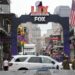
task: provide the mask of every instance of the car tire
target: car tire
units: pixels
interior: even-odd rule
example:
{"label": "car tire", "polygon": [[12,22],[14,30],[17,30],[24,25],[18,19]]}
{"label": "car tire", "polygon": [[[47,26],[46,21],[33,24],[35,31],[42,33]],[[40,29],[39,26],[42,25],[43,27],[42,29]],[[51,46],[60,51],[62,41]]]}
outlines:
{"label": "car tire", "polygon": [[20,70],[29,70],[26,68],[19,68],[21,69],[17,69]]}
{"label": "car tire", "polygon": [[59,66],[57,64],[56,69],[59,69]]}

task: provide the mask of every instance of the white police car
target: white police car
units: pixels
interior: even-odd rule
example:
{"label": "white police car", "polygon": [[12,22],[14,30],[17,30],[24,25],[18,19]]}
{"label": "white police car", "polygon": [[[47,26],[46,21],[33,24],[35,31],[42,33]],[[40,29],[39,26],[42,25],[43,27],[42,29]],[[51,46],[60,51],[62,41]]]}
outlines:
{"label": "white police car", "polygon": [[9,63],[9,71],[13,71],[22,70],[34,70],[39,68],[46,67],[47,68],[48,67],[50,69],[61,69],[62,68],[61,63],[58,62],[52,58],[48,56],[40,55],[36,56],[38,55],[17,55],[13,56],[13,57]]}

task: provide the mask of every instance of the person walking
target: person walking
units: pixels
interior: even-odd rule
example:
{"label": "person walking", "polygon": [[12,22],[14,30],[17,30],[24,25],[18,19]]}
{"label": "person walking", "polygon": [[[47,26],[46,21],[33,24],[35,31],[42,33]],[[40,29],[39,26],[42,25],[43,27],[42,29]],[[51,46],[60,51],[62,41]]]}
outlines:
{"label": "person walking", "polygon": [[8,71],[9,63],[7,59],[6,58],[3,62],[3,69],[4,71]]}
{"label": "person walking", "polygon": [[64,70],[70,70],[69,59],[68,61],[68,56],[65,56],[62,64]]}
{"label": "person walking", "polygon": [[75,70],[75,55],[74,58],[72,62],[72,69]]}

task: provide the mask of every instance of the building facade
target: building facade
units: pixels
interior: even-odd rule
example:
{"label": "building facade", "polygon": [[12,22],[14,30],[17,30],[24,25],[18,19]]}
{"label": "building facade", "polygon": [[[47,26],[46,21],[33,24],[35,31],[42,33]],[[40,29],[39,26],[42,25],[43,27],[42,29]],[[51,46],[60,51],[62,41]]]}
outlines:
{"label": "building facade", "polygon": [[[56,14],[62,17],[69,17],[70,15],[70,13],[71,9],[67,6],[60,6],[56,7],[56,8],[54,12],[54,14]],[[63,29],[60,24],[56,23],[53,23],[52,25],[53,31],[54,33],[60,35],[61,37],[61,43],[65,42],[63,40]],[[70,47],[71,51],[70,56],[71,54],[71,58],[73,58],[75,54],[75,51],[73,50],[75,50],[72,43],[72,39],[74,38],[74,33],[75,35],[74,30],[75,28],[73,28],[70,26],[69,25],[70,31],[70,44],[71,46]]]}
{"label": "building facade", "polygon": [[10,14],[10,5],[9,0],[0,0],[0,69],[1,67],[2,64],[1,64],[3,60],[4,57],[9,58],[10,54],[11,56],[10,46],[11,48],[10,44],[11,42],[10,41],[11,37],[10,39],[11,34],[10,36],[11,30],[11,22],[12,14]]}
{"label": "building facade", "polygon": [[[56,9],[54,10],[54,14],[59,15],[61,17],[69,17],[70,13],[70,8],[67,6],[60,6],[56,7]],[[61,37],[61,41],[60,39],[61,43],[63,43],[63,30],[62,26],[58,23],[53,23],[52,26],[53,31],[53,35],[59,35]]]}

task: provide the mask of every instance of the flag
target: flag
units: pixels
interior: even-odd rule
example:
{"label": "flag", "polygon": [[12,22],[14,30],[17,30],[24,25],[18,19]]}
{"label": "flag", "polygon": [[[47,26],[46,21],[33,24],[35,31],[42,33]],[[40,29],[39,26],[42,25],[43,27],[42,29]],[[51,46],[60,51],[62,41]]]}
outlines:
{"label": "flag", "polygon": [[69,20],[70,25],[73,27],[75,26],[75,0],[72,0],[72,5],[71,12]]}
{"label": "flag", "polygon": [[51,51],[52,45],[53,44],[49,44],[46,48],[46,52],[49,53]]}

